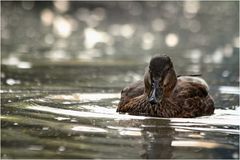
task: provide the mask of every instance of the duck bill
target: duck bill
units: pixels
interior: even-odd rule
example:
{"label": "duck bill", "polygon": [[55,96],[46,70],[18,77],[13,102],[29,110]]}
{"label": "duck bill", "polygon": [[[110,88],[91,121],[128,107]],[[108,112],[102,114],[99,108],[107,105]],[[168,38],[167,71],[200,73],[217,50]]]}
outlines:
{"label": "duck bill", "polygon": [[152,91],[148,99],[148,101],[152,104],[157,104],[160,99],[161,99],[162,95],[162,90],[159,86],[159,81],[158,80],[154,80],[153,84],[151,85],[153,86]]}

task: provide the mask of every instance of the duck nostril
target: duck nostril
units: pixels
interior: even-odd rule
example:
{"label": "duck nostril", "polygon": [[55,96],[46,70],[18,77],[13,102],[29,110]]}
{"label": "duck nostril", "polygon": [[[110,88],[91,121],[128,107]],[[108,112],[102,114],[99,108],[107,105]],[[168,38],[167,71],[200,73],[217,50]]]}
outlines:
{"label": "duck nostril", "polygon": [[149,100],[149,103],[152,105],[157,104],[157,102],[155,98],[153,97],[152,96]]}

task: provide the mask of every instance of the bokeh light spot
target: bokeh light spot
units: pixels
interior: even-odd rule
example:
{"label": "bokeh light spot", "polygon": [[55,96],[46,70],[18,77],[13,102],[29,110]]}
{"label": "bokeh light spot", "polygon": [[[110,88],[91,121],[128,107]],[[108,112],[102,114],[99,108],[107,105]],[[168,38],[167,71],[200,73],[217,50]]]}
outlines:
{"label": "bokeh light spot", "polygon": [[184,4],[184,11],[188,13],[195,14],[199,11],[200,7],[200,2],[198,1],[185,1]]}
{"label": "bokeh light spot", "polygon": [[129,24],[126,24],[122,26],[121,29],[121,35],[126,38],[128,38],[132,37],[135,31],[135,27],[134,26]]}
{"label": "bokeh light spot", "polygon": [[43,25],[48,26],[50,26],[53,22],[54,17],[54,13],[49,9],[44,9],[41,13],[41,20],[43,24]]}
{"label": "bokeh light spot", "polygon": [[179,39],[177,35],[173,33],[171,33],[167,35],[165,39],[165,41],[167,45],[167,46],[172,47],[174,47],[178,44],[179,40]]}
{"label": "bokeh light spot", "polygon": [[72,26],[71,24],[66,18],[59,16],[60,17],[56,17],[54,20],[54,23],[53,24],[55,33],[60,36],[64,38],[66,38],[71,35],[72,30]]}
{"label": "bokeh light spot", "polygon": [[154,43],[153,44],[154,40],[154,35],[152,33],[146,32],[148,33],[144,33],[142,37],[142,47],[144,50],[148,50],[152,48]]}
{"label": "bokeh light spot", "polygon": [[64,12],[68,11],[69,7],[69,2],[67,1],[63,1],[55,0],[53,4],[54,4],[54,6],[58,11],[63,13]]}
{"label": "bokeh light spot", "polygon": [[101,42],[105,43],[109,45],[111,45],[113,42],[112,38],[105,32],[101,32],[96,30],[93,28],[86,28],[84,31],[85,39],[84,43],[86,48],[89,49],[94,47],[97,43]]}

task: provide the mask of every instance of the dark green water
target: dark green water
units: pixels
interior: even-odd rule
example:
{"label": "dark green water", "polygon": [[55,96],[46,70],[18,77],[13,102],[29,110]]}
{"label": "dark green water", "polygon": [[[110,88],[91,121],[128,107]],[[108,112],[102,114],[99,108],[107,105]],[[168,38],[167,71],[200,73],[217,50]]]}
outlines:
{"label": "dark green water", "polygon": [[[240,122],[239,93],[239,53],[238,8],[239,2],[234,2],[171,2],[71,2],[67,9],[61,8],[56,2],[1,2],[2,8],[1,27],[2,31],[1,66],[1,158],[56,158],[128,158],[138,158],[223,159],[239,159],[239,128]],[[150,57],[156,53],[167,54],[172,58],[177,74],[196,74],[201,73],[203,78],[208,82],[211,94],[215,101],[216,112],[210,116],[194,118],[164,118],[137,116],[116,113],[116,108],[119,101],[121,89],[127,85],[142,78],[146,66]]]}

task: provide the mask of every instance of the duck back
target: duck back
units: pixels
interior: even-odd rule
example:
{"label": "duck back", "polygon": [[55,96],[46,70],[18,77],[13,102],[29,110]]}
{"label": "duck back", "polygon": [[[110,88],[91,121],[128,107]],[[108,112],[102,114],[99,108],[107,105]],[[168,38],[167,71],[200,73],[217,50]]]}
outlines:
{"label": "duck back", "polygon": [[212,98],[208,93],[208,86],[206,82],[202,79],[201,78],[189,77],[185,77],[185,76],[179,78],[175,89],[174,89],[172,97],[172,101],[181,106],[182,114],[181,112],[182,117],[193,117],[209,115],[213,114],[214,110],[214,102]]}

